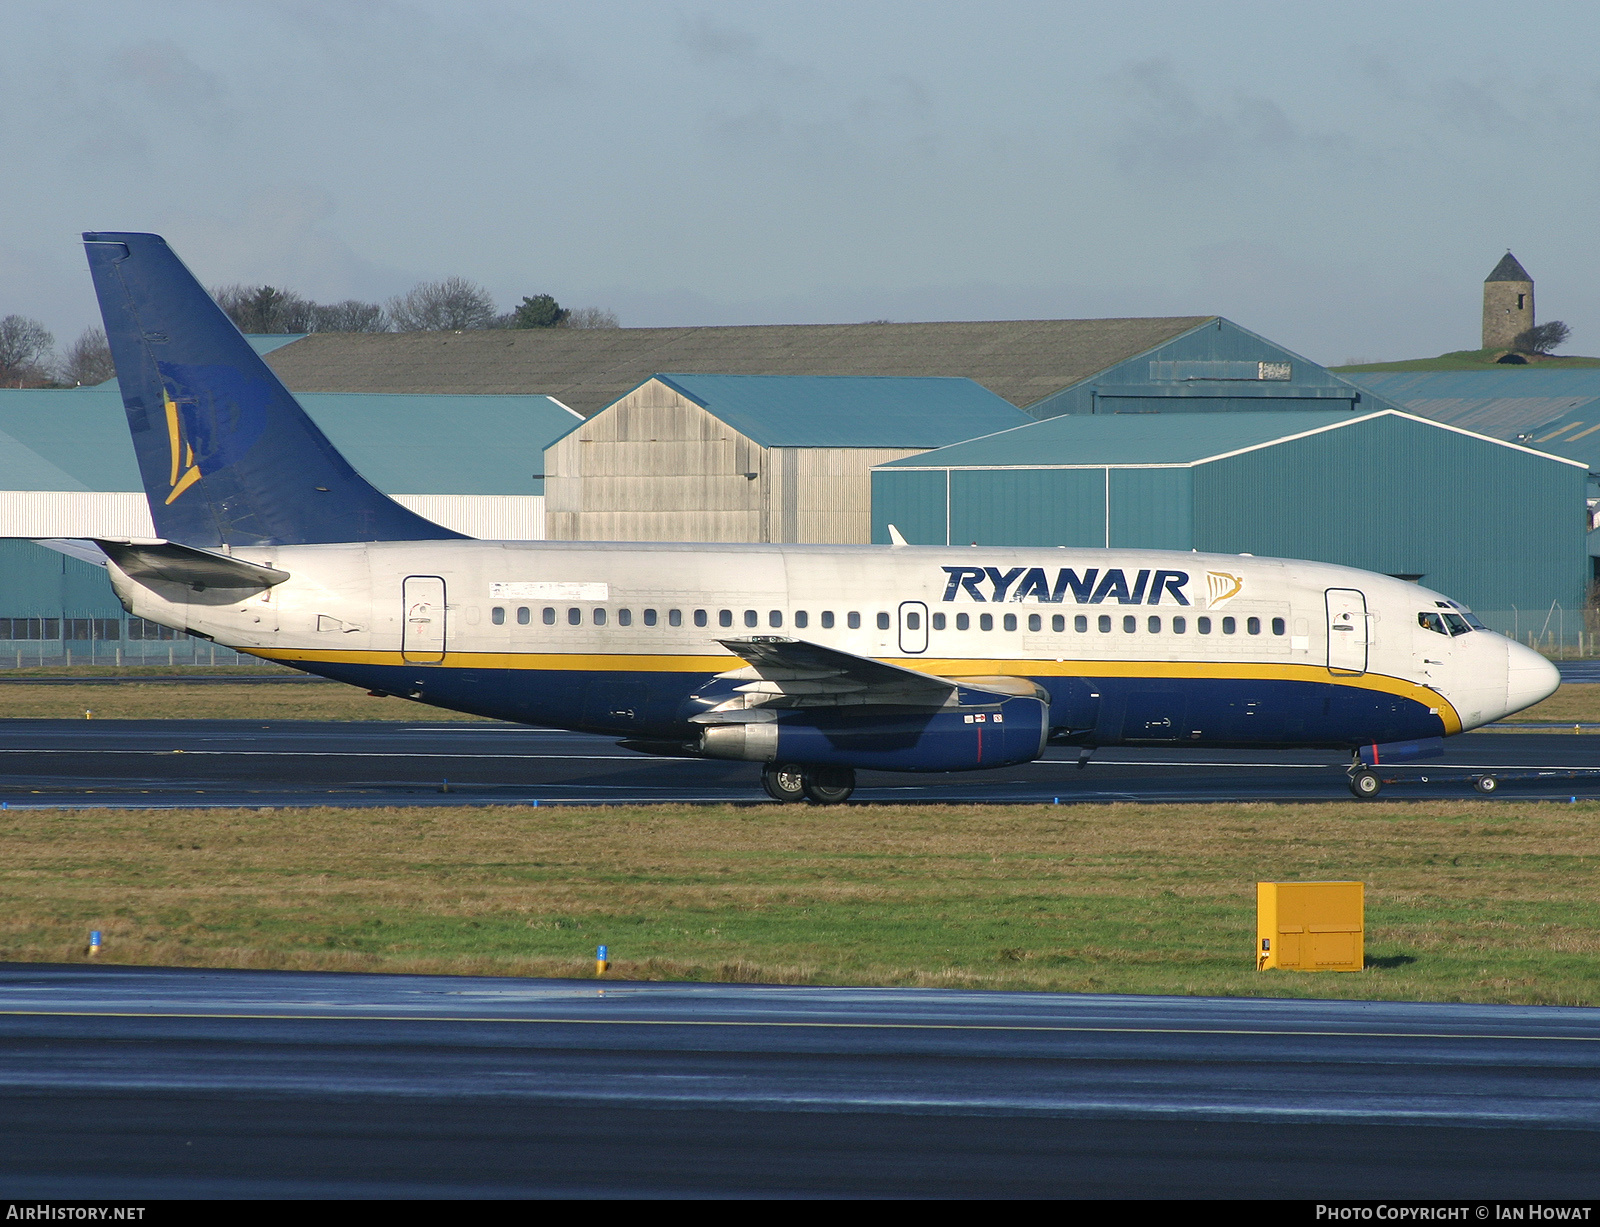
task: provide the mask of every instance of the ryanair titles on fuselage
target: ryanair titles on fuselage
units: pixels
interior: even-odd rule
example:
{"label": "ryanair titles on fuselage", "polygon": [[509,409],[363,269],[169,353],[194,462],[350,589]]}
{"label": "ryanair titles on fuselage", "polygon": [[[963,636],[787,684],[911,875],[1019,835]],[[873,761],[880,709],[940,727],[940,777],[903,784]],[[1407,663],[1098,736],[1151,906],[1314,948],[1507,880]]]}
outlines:
{"label": "ryanair titles on fuselage", "polygon": [[[941,569],[949,576],[942,600],[949,603],[965,597],[980,603],[1020,602],[1032,599],[1042,603],[1061,604],[1070,596],[1073,604],[1099,604],[1111,601],[1124,605],[1157,605],[1170,596],[1173,603],[1184,607],[1192,604],[1184,590],[1191,578],[1185,571],[1140,569],[1131,582],[1123,568],[1084,568],[1081,573],[1070,566],[1058,569],[1052,581],[1045,567],[1015,567],[1002,571],[999,567],[946,566]],[[1233,583],[1223,587],[1229,597],[1236,594],[1243,583],[1236,576],[1225,577]]]}

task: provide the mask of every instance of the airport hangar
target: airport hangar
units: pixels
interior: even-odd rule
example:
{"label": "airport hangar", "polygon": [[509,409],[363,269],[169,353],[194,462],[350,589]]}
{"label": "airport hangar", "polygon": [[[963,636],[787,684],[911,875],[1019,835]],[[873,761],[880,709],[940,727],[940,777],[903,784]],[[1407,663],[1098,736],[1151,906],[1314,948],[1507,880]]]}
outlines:
{"label": "airport hangar", "polygon": [[1511,366],[1489,371],[1360,371],[1343,376],[1358,386],[1415,414],[1582,461],[1589,466],[1587,501],[1590,531],[1587,538],[1592,582],[1600,582],[1600,367],[1560,367],[1550,364]]}
{"label": "airport hangar", "polygon": [[874,539],[887,544],[892,523],[911,544],[1159,548],[1320,560],[1415,580],[1472,606],[1490,626],[1521,636],[1558,629],[1551,610],[1575,632],[1589,581],[1582,502],[1589,471],[1585,463],[1386,408],[1346,410],[1063,415],[882,465],[873,474]]}

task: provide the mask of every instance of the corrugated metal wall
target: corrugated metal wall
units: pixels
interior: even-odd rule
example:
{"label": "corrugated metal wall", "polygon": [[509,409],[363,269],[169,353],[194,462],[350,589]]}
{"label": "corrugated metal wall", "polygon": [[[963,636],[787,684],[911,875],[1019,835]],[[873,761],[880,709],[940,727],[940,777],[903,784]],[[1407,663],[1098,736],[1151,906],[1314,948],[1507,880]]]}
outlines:
{"label": "corrugated metal wall", "polygon": [[[145,494],[132,492],[0,491],[0,538],[33,538],[156,537]],[[430,495],[394,494],[395,501],[440,524],[473,537],[496,540],[542,540],[544,535],[544,498],[537,495]]]}
{"label": "corrugated metal wall", "polygon": [[546,533],[554,540],[867,543],[871,538],[871,471],[873,466],[927,450],[898,448],[762,448],[668,386],[652,379],[554,444],[546,451]]}
{"label": "corrugated metal wall", "polygon": [[1547,609],[1554,600],[1570,611],[1582,607],[1589,575],[1584,534],[1586,470],[1403,418],[1387,416],[1201,466],[1195,470],[1193,543],[1196,549],[1311,558],[1391,574],[1421,574],[1423,583],[1486,611]]}
{"label": "corrugated metal wall", "polygon": [[[1589,580],[1584,469],[1439,427],[1388,415],[1189,468],[1110,468],[1110,544],[1121,547],[1186,549],[1320,560],[1387,574],[1420,575],[1423,583],[1496,616],[1496,628],[1540,631],[1514,620],[1558,606],[1569,613],[1567,631],[1576,631]],[[1041,546],[1098,546],[1106,543],[1107,469],[999,469],[951,471],[947,536],[945,470],[885,470],[874,474],[874,539],[885,544],[890,521],[914,544]]]}

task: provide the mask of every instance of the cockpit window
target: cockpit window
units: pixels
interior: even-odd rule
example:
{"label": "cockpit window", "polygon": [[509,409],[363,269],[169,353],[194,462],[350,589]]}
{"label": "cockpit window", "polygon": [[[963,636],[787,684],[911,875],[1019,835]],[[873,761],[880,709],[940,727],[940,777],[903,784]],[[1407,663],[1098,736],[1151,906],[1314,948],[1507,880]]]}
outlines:
{"label": "cockpit window", "polygon": [[1418,614],[1418,622],[1423,628],[1448,637],[1450,633],[1446,626],[1443,616],[1434,612],[1426,611]]}
{"label": "cockpit window", "polygon": [[1451,605],[1467,624],[1471,628],[1477,630],[1487,630],[1488,628],[1478,620],[1469,608],[1458,602],[1451,601]]}
{"label": "cockpit window", "polygon": [[1451,635],[1456,636],[1471,633],[1473,628],[1469,626],[1465,618],[1454,612],[1443,615]]}

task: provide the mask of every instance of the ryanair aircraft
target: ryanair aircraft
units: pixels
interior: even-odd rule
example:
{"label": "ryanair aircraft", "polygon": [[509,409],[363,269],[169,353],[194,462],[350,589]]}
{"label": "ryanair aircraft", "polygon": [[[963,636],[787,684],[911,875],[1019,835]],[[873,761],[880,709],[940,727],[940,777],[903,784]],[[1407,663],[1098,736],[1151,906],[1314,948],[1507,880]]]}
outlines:
{"label": "ryanair aircraft", "polygon": [[352,469],[158,235],[95,232],[83,236],[159,540],[100,540],[114,588],[130,613],[260,657],[385,694],[495,718],[611,735],[640,750],[762,763],[764,788],[777,801],[844,802],[860,769],[935,773],[1001,767],[1038,759],[1049,745],[1101,746],[1314,747],[1350,750],[1355,795],[1375,796],[1382,784],[1370,765],[1438,752],[1445,737],[1509,715],[1552,694],[1559,674],[1542,656],[1483,627],[1464,606],[1410,582],[1334,565],[1253,557],[1139,550],[501,542],[468,539],[401,508]]}

